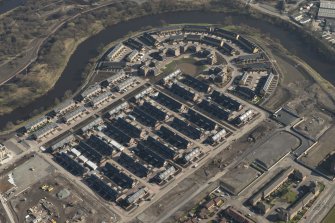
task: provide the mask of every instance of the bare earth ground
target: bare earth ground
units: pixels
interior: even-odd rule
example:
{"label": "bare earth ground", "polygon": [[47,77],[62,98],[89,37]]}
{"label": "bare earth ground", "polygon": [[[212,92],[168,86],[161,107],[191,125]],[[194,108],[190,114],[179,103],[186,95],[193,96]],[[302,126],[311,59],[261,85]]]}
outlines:
{"label": "bare earth ground", "polygon": [[[207,181],[218,173],[224,170],[224,166],[229,164],[241,154],[251,148],[250,146],[251,144],[248,140],[249,133],[238,140],[233,144],[229,150],[224,150],[217,155],[214,160],[209,160],[206,164],[189,177],[185,179],[175,188],[164,196],[157,202],[152,205],[141,214],[137,217],[138,222],[153,222],[163,213],[167,211],[172,209],[175,205],[183,201],[185,197],[189,196]],[[259,139],[259,142],[264,142],[269,135],[275,128],[278,125],[272,121],[267,120],[259,125],[263,126],[267,126],[267,128],[262,128],[264,132],[263,137]],[[180,215],[182,215],[183,211],[188,211],[187,207],[192,207],[196,202],[191,202],[184,207],[179,211],[177,213],[175,219],[179,219]],[[218,182],[214,182],[207,187],[206,191],[210,191],[214,189],[218,184],[219,186],[220,181],[216,181]],[[203,198],[205,193],[200,193],[193,201],[199,201],[199,199]],[[176,222],[172,220],[166,222]],[[259,129],[257,126],[255,129]],[[254,129],[250,131],[251,133]]]}
{"label": "bare earth ground", "polygon": [[[276,61],[282,72],[280,84],[273,96],[265,103],[265,107],[270,110],[275,110],[286,104],[297,110],[298,113],[303,116],[309,114],[322,106],[327,105],[327,109],[335,109],[333,102],[330,98],[321,88],[309,75],[304,69],[297,69],[295,62],[284,53],[278,50],[274,52]],[[194,174],[180,183],[177,188],[170,192],[140,215],[137,220],[139,222],[152,222],[152,216],[158,216],[164,212],[173,208],[177,204],[190,194],[195,191],[208,179],[224,169],[223,166],[228,164],[243,151],[247,150],[253,145],[247,140],[250,133],[254,131],[252,131],[232,144],[230,150],[223,150],[215,159],[208,161],[206,165],[200,169]],[[172,216],[168,222],[174,222],[203,198],[206,194],[217,186],[221,182],[213,182],[207,189],[197,196],[180,210],[176,213],[174,219]],[[260,145],[266,141],[269,137],[280,125],[268,120],[262,124],[267,128],[260,128],[259,131],[262,131],[261,137],[256,140]],[[324,138],[331,137],[331,134],[327,134]],[[335,144],[331,140],[330,145]],[[319,157],[324,157],[325,153]],[[325,117],[321,113],[320,116]]]}
{"label": "bare earth ground", "polygon": [[257,170],[253,168],[247,163],[242,162],[232,170],[230,171],[221,178],[223,187],[234,194],[237,194],[241,191],[256,179],[260,174]]}
{"label": "bare earth ground", "polygon": [[296,125],[296,129],[304,134],[316,139],[325,131],[331,126],[332,118],[328,115],[320,111],[316,110],[317,111],[312,112],[306,116],[305,115],[305,120],[297,126]]}
{"label": "bare earth ground", "polygon": [[[27,213],[27,210],[33,206],[37,205],[40,201],[43,198],[52,203],[55,209],[54,215],[60,217],[54,219],[58,222],[65,222],[66,219],[71,219],[76,222],[75,218],[81,215],[82,222],[93,223],[103,222],[101,221],[110,222],[111,217],[107,211],[96,201],[93,200],[63,177],[56,174],[52,174],[33,185],[27,190],[23,193],[16,197],[10,200],[10,202],[17,215],[19,222],[24,222],[24,218]],[[57,197],[57,193],[63,189],[66,189],[70,191],[70,196],[66,198],[61,199]],[[40,187],[45,184],[50,185],[54,188],[52,192],[43,191]]]}
{"label": "bare earth ground", "polygon": [[319,143],[312,149],[308,152],[308,154],[300,159],[303,163],[313,168],[316,168],[321,171],[327,175],[330,174],[328,171],[321,167],[318,167],[323,161],[326,156],[332,152],[335,151],[335,136],[334,138],[335,132],[335,126],[332,126],[331,128],[327,130],[325,134],[319,139]]}

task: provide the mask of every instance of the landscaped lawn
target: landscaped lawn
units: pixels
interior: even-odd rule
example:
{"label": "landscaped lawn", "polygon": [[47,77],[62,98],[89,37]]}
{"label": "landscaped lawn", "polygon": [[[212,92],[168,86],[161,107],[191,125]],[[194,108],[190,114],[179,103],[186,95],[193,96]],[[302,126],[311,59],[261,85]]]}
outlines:
{"label": "landscaped lawn", "polygon": [[204,65],[196,65],[197,60],[192,57],[188,57],[184,58],[181,58],[173,61],[165,66],[165,67],[162,71],[162,73],[166,73],[165,74],[173,72],[179,68],[180,68],[183,70],[182,68],[184,64],[191,64],[195,66],[196,68],[196,72],[199,73],[206,69],[206,66]]}
{"label": "landscaped lawn", "polygon": [[296,201],[297,197],[297,193],[291,190],[287,190],[286,193],[285,193],[281,196],[281,200],[290,204],[294,203]]}

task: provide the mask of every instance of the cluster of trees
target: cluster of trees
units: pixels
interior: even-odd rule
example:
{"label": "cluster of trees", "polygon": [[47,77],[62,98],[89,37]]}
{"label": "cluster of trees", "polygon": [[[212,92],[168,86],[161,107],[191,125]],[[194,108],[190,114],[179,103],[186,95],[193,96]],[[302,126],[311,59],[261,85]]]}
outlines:
{"label": "cluster of trees", "polygon": [[[192,4],[188,1],[172,0],[150,0],[140,5],[131,1],[119,2],[107,7],[84,14],[67,23],[50,38],[45,43],[39,53],[37,61],[29,67],[26,75],[6,85],[0,87],[0,114],[7,113],[19,106],[25,105],[46,93],[57,81],[66,65],[68,59],[79,43],[107,27],[122,21],[149,14],[158,13],[168,11],[198,9],[202,9],[204,6],[198,3]],[[30,20],[29,24],[35,24],[37,30],[27,32],[26,36],[35,35],[42,36],[45,32],[46,26],[51,25],[45,21],[41,22],[34,13],[35,6],[33,2],[24,7],[24,12],[20,11],[20,13],[27,13],[25,19]],[[96,61],[92,59],[84,71],[83,78],[85,78]],[[13,34],[17,40],[21,38],[20,35]],[[53,99],[58,104],[61,99]],[[12,28],[6,33],[13,33]],[[21,26],[29,23],[23,23],[17,25]],[[21,41],[30,41],[29,38]],[[47,2],[52,0],[41,0]],[[0,41],[0,45],[5,44]],[[21,27],[17,29],[22,31]],[[22,48],[26,42],[21,45]],[[27,0],[29,2],[35,0]],[[49,108],[42,108],[44,110]]]}

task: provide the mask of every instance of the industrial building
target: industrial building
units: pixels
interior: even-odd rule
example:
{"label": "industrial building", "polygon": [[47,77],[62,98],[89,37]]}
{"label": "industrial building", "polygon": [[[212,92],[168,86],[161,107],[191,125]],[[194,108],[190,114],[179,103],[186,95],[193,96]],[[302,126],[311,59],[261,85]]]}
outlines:
{"label": "industrial building", "polygon": [[320,5],[318,15],[318,19],[335,19],[335,3],[334,1],[330,1],[320,0]]}

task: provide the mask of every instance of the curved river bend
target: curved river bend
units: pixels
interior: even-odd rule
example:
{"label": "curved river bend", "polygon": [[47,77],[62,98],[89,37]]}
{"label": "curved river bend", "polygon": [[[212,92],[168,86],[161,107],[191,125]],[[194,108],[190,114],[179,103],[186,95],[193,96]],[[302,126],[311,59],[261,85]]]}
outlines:
{"label": "curved river bend", "polygon": [[191,11],[187,12],[173,12],[147,16],[120,23],[105,29],[96,35],[91,37],[79,45],[79,46],[71,57],[66,67],[61,76],[53,88],[45,95],[31,103],[23,108],[19,108],[6,115],[0,116],[0,126],[4,126],[7,122],[26,119],[33,110],[43,107],[50,107],[56,98],[61,98],[66,90],[76,91],[80,86],[82,80],[81,75],[90,58],[98,56],[97,48],[102,45],[106,45],[125,36],[130,32],[135,32],[144,27],[154,26],[160,26],[165,23],[169,24],[184,23],[209,23],[213,24],[222,23],[229,15],[229,20],[234,25],[247,25],[255,28],[275,39],[278,39],[284,47],[288,49],[294,54],[305,61],[326,79],[333,84],[335,84],[334,67],[333,63],[322,59],[315,50],[310,48],[300,39],[298,35],[262,20],[256,19],[246,15],[208,12],[198,11]]}
{"label": "curved river bend", "polygon": [[1,3],[0,4],[0,14],[6,13],[7,12],[13,9],[14,9],[19,6],[23,5],[27,0],[5,0]]}

